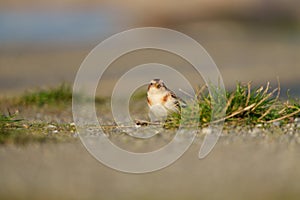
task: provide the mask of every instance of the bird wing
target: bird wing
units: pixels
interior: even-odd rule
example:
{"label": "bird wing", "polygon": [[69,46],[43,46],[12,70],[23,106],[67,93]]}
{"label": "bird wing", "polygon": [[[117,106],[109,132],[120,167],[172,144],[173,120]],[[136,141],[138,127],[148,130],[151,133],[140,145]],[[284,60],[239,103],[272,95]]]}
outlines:
{"label": "bird wing", "polygon": [[181,98],[176,96],[176,95],[173,91],[169,90],[171,94],[172,97],[178,100],[178,104],[179,102],[181,107],[186,107],[187,105],[187,103]]}

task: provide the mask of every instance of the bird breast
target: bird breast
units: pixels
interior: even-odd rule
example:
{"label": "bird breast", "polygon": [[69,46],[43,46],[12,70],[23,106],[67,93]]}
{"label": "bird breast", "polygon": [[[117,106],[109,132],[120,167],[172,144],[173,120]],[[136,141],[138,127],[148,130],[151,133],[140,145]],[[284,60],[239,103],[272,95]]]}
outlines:
{"label": "bird breast", "polygon": [[148,101],[149,105],[153,105],[162,104],[165,102],[164,100],[167,95],[167,93],[148,93]]}

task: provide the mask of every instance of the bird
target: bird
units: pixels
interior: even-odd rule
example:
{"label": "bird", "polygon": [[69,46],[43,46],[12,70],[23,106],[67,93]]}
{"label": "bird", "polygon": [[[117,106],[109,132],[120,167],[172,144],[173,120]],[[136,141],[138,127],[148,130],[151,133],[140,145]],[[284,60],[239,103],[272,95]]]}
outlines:
{"label": "bird", "polygon": [[147,95],[147,102],[149,109],[149,116],[151,121],[154,122],[162,122],[167,120],[169,116],[173,115],[174,113],[179,115],[180,117],[181,111],[181,107],[185,107],[186,105],[185,101],[178,97],[176,95],[172,90],[168,89],[163,80],[157,78],[152,80],[151,80],[148,86]]}

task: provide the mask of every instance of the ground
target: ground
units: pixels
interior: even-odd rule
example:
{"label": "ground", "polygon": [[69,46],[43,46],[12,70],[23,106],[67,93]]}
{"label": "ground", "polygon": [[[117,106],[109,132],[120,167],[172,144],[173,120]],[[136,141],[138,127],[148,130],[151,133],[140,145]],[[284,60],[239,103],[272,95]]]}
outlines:
{"label": "ground", "polygon": [[[206,127],[200,127],[195,140],[187,152],[171,166],[155,172],[137,175],[119,172],[108,167],[98,161],[88,152],[80,141],[72,120],[72,111],[69,100],[54,104],[31,98],[27,96],[27,101],[20,101],[23,97],[1,101],[2,110],[9,108],[11,115],[10,120],[24,119],[20,121],[12,121],[10,126],[5,126],[1,134],[9,134],[3,138],[0,147],[1,172],[0,187],[0,199],[160,199],[278,199],[298,199],[300,195],[299,181],[300,175],[298,168],[300,161],[299,155],[300,149],[300,127],[297,119],[290,123],[280,124],[276,123],[266,126],[260,124],[252,125],[226,125],[220,138],[212,152],[204,159],[198,159],[198,152],[205,136],[210,130]],[[109,139],[123,148],[136,152],[144,152],[154,147],[160,147],[168,143],[174,135],[167,130],[159,134],[150,140],[134,139],[118,129],[106,128],[106,132]],[[109,105],[105,99],[97,99],[97,110],[98,114],[108,113],[107,107]],[[146,109],[142,94],[138,98],[137,110]],[[56,94],[52,89],[47,95],[48,100],[52,98],[52,93]],[[110,119],[111,115],[107,114],[104,118]],[[19,113],[12,116],[17,109]],[[42,97],[46,93],[39,93]]]}

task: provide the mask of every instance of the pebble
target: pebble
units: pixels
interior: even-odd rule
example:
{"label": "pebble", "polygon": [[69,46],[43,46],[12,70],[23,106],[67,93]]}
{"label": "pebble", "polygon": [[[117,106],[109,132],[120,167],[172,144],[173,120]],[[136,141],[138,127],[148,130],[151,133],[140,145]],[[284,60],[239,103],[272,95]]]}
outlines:
{"label": "pebble", "polygon": [[210,128],[203,128],[202,131],[203,134],[211,134],[212,133],[212,129]]}
{"label": "pebble", "polygon": [[71,135],[75,138],[79,137],[79,133],[77,132],[76,132]]}
{"label": "pebble", "polygon": [[300,118],[298,117],[297,118],[296,117],[294,121],[296,126],[296,127],[300,127]]}
{"label": "pebble", "polygon": [[56,126],[49,124],[46,128],[51,129],[53,129],[58,128]]}
{"label": "pebble", "polygon": [[279,125],[280,127],[280,121],[276,121],[272,123],[274,124],[273,125],[278,127]]}
{"label": "pebble", "polygon": [[30,126],[26,124],[21,125],[26,129],[30,128]]}
{"label": "pebble", "polygon": [[263,124],[257,124],[256,127],[258,128],[262,128],[263,126]]}

